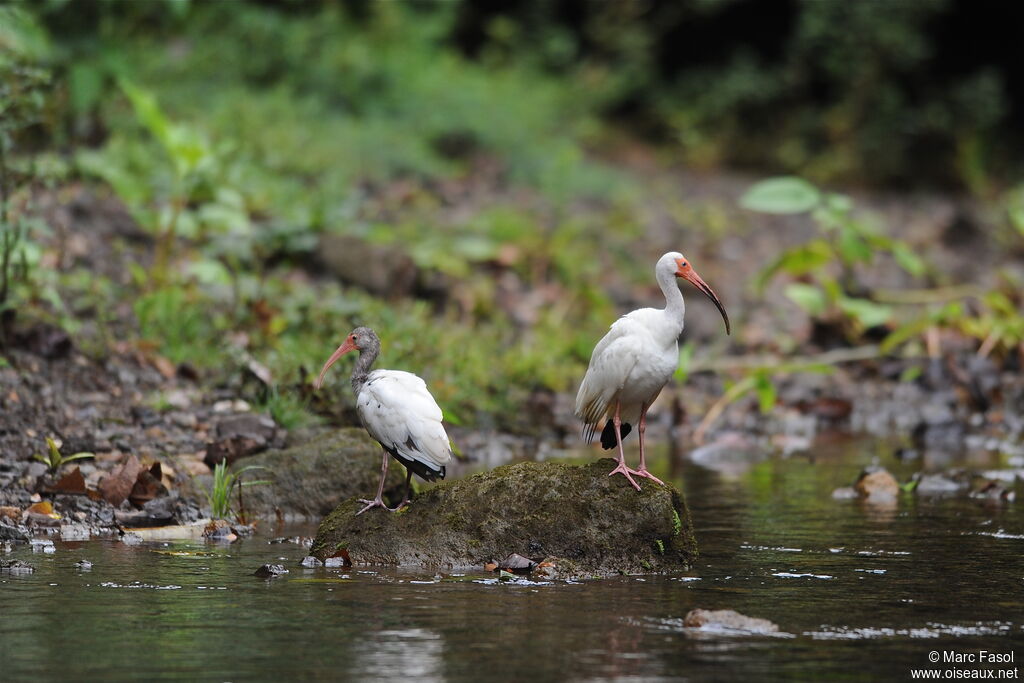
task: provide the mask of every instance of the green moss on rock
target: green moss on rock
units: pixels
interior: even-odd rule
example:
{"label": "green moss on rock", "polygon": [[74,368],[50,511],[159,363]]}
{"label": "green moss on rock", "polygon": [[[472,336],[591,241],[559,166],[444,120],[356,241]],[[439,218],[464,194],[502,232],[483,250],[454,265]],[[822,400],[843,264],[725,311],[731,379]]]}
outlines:
{"label": "green moss on rock", "polygon": [[340,504],[321,524],[310,553],[323,560],[344,542],[354,563],[450,568],[478,567],[514,552],[532,558],[558,558],[559,575],[592,576],[688,569],[697,553],[690,517],[679,491],[644,480],[642,492],[635,491],[622,477],[608,477],[615,461],[604,458],[582,467],[561,463],[518,463],[434,487],[418,497],[402,515],[374,509],[356,517],[359,505],[353,498]]}

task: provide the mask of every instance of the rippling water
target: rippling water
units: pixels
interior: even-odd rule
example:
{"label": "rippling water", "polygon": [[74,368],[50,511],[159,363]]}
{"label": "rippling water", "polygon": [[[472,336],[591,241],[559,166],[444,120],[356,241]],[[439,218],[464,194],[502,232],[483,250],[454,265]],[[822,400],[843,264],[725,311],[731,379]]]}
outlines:
{"label": "rippling water", "polygon": [[[812,457],[773,458],[725,473],[684,465],[680,479],[693,515],[702,557],[687,575],[632,577],[575,583],[498,582],[486,573],[440,574],[374,569],[305,569],[296,565],[306,550],[293,543],[267,543],[271,536],[313,534],[313,527],[279,529],[233,544],[178,543],[56,542],[56,553],[33,553],[24,547],[8,555],[36,565],[34,575],[0,575],[0,679],[135,679],[236,680],[310,678],[330,680],[589,680],[634,678],[638,680],[909,679],[910,668],[929,667],[929,651],[1014,651],[1018,663],[1024,656],[1024,517],[1018,504],[987,504],[977,500],[905,498],[889,508],[831,499],[831,490],[852,482],[860,468],[877,456],[890,468],[899,469],[886,450],[862,443],[820,446]],[[684,630],[681,619],[694,607],[735,610],[777,622],[781,633],[772,637],[741,637]],[[291,573],[272,581],[255,578],[251,572],[267,561],[285,564]],[[94,562],[92,570],[75,569],[80,558]]]}

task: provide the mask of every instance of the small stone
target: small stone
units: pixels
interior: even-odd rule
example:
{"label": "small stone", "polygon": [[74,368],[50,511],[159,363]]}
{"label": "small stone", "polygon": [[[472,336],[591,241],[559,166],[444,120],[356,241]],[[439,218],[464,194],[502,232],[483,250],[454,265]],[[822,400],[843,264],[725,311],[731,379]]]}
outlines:
{"label": "small stone", "polygon": [[139,534],[132,532],[127,532],[122,535],[121,541],[127,545],[137,545],[143,543],[144,539]]}
{"label": "small stone", "polygon": [[502,562],[498,564],[498,568],[503,571],[507,571],[516,574],[529,574],[538,563],[516,553],[512,553],[505,558]]}
{"label": "small stone", "polygon": [[859,496],[856,490],[852,487],[841,487],[836,489],[832,493],[832,498],[836,500],[849,500],[858,498]]}
{"label": "small stone", "polygon": [[80,570],[84,571],[91,570],[93,566],[93,563],[87,560],[83,559],[75,563],[75,567]]}
{"label": "small stone", "polygon": [[914,490],[917,495],[930,496],[934,496],[954,494],[966,489],[968,484],[959,482],[943,474],[923,474],[917,480],[918,482]]}
{"label": "small stone", "polygon": [[305,556],[300,563],[301,566],[309,568],[314,568],[324,566],[324,563],[317,558],[312,556]]}
{"label": "small stone", "polygon": [[83,524],[66,524],[60,526],[60,535],[62,541],[82,541],[89,540],[90,536],[90,531],[88,526]]}
{"label": "small stone", "polygon": [[854,487],[858,494],[870,502],[888,502],[897,498],[900,488],[895,478],[883,468],[865,470],[860,477]]}
{"label": "small stone", "polygon": [[350,566],[351,562],[347,560],[345,556],[337,556],[324,559],[324,567],[341,567]]}
{"label": "small stone", "polygon": [[264,564],[254,572],[254,576],[261,578],[276,578],[290,572],[283,565],[277,564]]}
{"label": "small stone", "polygon": [[693,609],[686,616],[683,623],[684,627],[731,632],[746,634],[773,634],[779,631],[778,626],[767,619],[750,617],[732,610],[715,610]]}
{"label": "small stone", "polygon": [[29,543],[33,552],[42,552],[48,554],[55,552],[55,547],[53,541],[46,539],[32,539]]}

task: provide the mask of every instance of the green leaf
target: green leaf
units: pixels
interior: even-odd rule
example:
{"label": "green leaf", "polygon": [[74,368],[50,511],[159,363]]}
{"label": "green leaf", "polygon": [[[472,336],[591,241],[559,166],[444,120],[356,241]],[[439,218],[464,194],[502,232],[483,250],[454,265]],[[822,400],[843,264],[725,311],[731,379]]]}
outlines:
{"label": "green leaf", "polygon": [[820,316],[825,312],[827,305],[827,301],[825,293],[818,287],[813,285],[801,283],[791,283],[785,287],[785,295],[792,300],[809,314],[812,316]]}
{"label": "green leaf", "polygon": [[921,366],[917,365],[907,367],[903,370],[900,376],[899,381],[903,383],[907,383],[912,382],[922,375],[923,370]]}
{"label": "green leaf", "polygon": [[675,374],[676,381],[681,384],[685,382],[689,374],[695,349],[693,342],[687,341],[680,349],[678,367]]}
{"label": "green leaf", "polygon": [[745,208],[765,213],[778,214],[794,214],[806,212],[815,208],[821,201],[821,193],[810,183],[798,177],[776,177],[756,183],[740,198],[740,205]]}
{"label": "green leaf", "polygon": [[768,281],[778,273],[783,272],[796,277],[813,272],[827,265],[834,258],[834,252],[832,246],[823,240],[814,240],[805,244],[786,251],[760,273],[758,274],[755,284],[758,291],[763,290]]}
{"label": "green leaf", "polygon": [[838,304],[841,310],[867,328],[875,327],[887,323],[891,317],[892,311],[890,307],[883,304],[879,304],[866,299],[858,298],[843,297],[838,300]]}
{"label": "green leaf", "polygon": [[776,404],[777,398],[777,390],[766,372],[758,372],[755,378],[755,384],[754,388],[758,399],[760,411],[765,414],[771,411]]}
{"label": "green leaf", "polygon": [[852,227],[844,226],[840,234],[840,239],[838,245],[839,251],[844,261],[849,264],[856,263],[870,263],[873,256],[872,250],[862,237]]}
{"label": "green leaf", "polygon": [[905,242],[895,241],[889,247],[894,258],[901,267],[909,274],[916,277],[923,275],[926,269],[923,259],[914,252]]}

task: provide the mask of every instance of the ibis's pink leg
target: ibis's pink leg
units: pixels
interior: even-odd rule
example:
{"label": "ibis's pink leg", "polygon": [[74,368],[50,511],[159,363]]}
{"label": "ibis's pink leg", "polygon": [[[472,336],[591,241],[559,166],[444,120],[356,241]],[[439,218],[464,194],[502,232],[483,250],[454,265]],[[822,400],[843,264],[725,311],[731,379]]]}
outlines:
{"label": "ibis's pink leg", "polygon": [[382,472],[380,482],[376,496],[374,500],[360,499],[357,501],[366,505],[355,514],[357,515],[361,514],[367,510],[376,507],[381,507],[387,510],[393,511],[387,507],[382,498],[383,491],[389,464],[389,455],[385,450],[383,454]]}
{"label": "ibis's pink leg", "polygon": [[640,453],[640,468],[634,472],[639,476],[648,478],[660,485],[665,483],[653,475],[647,470],[645,462],[645,441],[644,441],[646,425],[646,414],[649,406],[643,405],[641,411],[638,427],[638,434]]}
{"label": "ibis's pink leg", "polygon": [[617,441],[618,451],[618,465],[610,472],[609,476],[619,473],[623,475],[636,490],[641,490],[639,486],[630,475],[636,473],[626,466],[624,452],[622,444],[621,432],[620,403],[616,402],[616,410],[613,419],[613,423]]}

